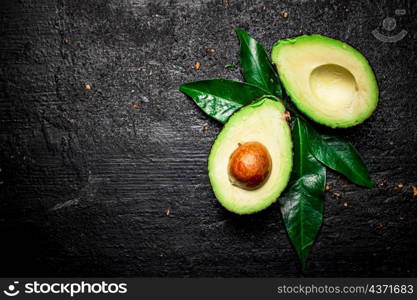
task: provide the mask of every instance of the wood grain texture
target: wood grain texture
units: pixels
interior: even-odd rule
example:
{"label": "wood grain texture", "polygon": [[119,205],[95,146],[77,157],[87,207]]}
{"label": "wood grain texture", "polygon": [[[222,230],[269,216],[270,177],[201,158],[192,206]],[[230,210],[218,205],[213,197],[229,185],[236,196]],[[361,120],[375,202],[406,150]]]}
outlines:
{"label": "wood grain texture", "polygon": [[[216,201],[210,187],[206,170],[208,152],[221,126],[204,115],[193,102],[178,91],[178,85],[188,81],[218,77],[241,80],[240,70],[224,68],[225,64],[237,64],[239,44],[234,32],[235,26],[245,29],[269,49],[276,40],[302,33],[319,33],[346,41],[362,52],[369,60],[375,71],[381,91],[379,108],[369,120],[357,127],[336,132],[356,145],[369,167],[376,188],[366,189],[353,185],[333,172],[328,173],[331,190],[327,192],[324,224],[312,252],[308,276],[417,276],[417,197],[413,197],[412,185],[417,186],[417,128],[415,92],[417,62],[416,45],[416,3],[411,1],[229,1],[65,0],[11,1],[2,1],[0,12],[0,228],[3,241],[0,274],[8,276],[299,276],[299,265],[284,229],[277,204],[256,215],[240,217],[226,212]],[[409,32],[404,39],[394,44],[379,42],[371,33],[374,28],[391,35],[403,28]],[[395,16],[398,26],[392,34],[383,30],[382,21],[385,16]],[[406,15],[400,17],[393,14],[397,8],[406,9]],[[199,71],[193,68],[196,60],[202,62]],[[284,10],[289,13],[288,19],[281,16]]]}

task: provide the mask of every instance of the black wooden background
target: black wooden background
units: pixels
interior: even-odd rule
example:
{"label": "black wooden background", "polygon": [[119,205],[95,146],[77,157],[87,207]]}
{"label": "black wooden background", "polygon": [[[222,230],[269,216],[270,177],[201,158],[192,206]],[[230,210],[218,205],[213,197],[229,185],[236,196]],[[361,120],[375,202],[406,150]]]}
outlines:
{"label": "black wooden background", "polygon": [[[276,40],[305,33],[318,33],[346,41],[361,51],[369,60],[375,71],[380,87],[380,103],[374,115],[361,126],[335,132],[349,139],[361,152],[377,185],[374,189],[359,188],[333,172],[327,172],[331,188],[326,195],[325,220],[311,256],[307,276],[417,276],[417,190],[417,163],[416,74],[417,62],[416,1],[334,1],[315,0],[272,1],[202,0],[195,1],[113,0],[2,0],[0,12],[0,168],[0,220],[1,240],[0,275],[8,276],[300,276],[299,265],[284,229],[277,203],[263,212],[249,216],[237,216],[227,212],[216,201],[210,187],[206,169],[208,152],[221,126],[198,110],[194,103],[178,91],[178,85],[188,81],[218,77],[242,80],[239,69],[224,68],[228,64],[238,64],[238,42],[233,30],[237,26],[246,30],[265,45],[268,51]],[[406,37],[395,43],[384,43],[371,34],[374,29],[388,36],[407,30]],[[390,31],[384,29],[383,20],[387,17],[395,18],[397,27]],[[197,60],[202,64],[199,70],[194,67]]]}

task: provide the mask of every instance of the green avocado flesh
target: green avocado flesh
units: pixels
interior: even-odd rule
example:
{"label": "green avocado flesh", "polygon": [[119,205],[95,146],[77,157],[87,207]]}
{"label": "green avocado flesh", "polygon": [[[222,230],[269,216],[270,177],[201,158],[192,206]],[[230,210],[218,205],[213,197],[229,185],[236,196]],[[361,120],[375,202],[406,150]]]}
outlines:
{"label": "green avocado flesh", "polygon": [[364,56],[346,43],[319,35],[304,35],[299,37],[277,41],[272,50],[272,61],[276,66],[282,82],[288,94],[299,110],[315,121],[324,125],[332,127],[349,127],[361,123],[369,117],[376,108],[378,101],[378,88],[375,76],[368,62]]}
{"label": "green avocado flesh", "polygon": [[[280,102],[266,98],[244,107],[232,115],[217,137],[211,149],[208,161],[208,171],[211,184],[216,197],[223,206],[228,210],[238,214],[248,214],[257,212],[268,207],[277,199],[288,183],[292,167],[292,149],[291,132],[286,120],[285,109]],[[268,151],[272,166],[267,178],[259,188],[248,190],[233,184],[229,176],[229,163],[231,156],[240,145],[256,142],[264,146]]]}

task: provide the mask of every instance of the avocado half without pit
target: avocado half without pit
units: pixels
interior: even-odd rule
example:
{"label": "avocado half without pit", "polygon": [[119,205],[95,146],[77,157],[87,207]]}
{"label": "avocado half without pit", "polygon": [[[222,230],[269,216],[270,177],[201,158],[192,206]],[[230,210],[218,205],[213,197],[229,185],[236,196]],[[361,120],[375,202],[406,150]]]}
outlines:
{"label": "avocado half without pit", "polygon": [[264,209],[275,202],[288,183],[292,167],[292,145],[290,129],[287,123],[284,106],[280,102],[267,98],[244,107],[232,115],[217,137],[212,147],[208,161],[209,178],[216,197],[225,208],[238,214],[250,214]]}
{"label": "avocado half without pit", "polygon": [[272,52],[272,61],[276,66],[282,82],[288,94],[299,110],[315,121],[324,125],[332,127],[349,127],[361,123],[369,117],[376,108],[378,101],[378,88],[374,73],[365,57],[355,49],[343,42],[319,35],[305,35],[299,37],[278,41],[274,46]]}

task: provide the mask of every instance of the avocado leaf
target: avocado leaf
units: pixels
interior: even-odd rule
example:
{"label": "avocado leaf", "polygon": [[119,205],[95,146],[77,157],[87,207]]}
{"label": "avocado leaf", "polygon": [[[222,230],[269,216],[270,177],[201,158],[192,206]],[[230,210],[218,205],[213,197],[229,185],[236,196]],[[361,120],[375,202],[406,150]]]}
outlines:
{"label": "avocado leaf", "polygon": [[324,206],[324,195],[326,176],[326,169],[311,153],[308,145],[309,139],[307,126],[305,121],[298,117],[294,117],[292,132],[294,156],[293,159],[295,163],[293,167],[292,173],[289,185],[283,196],[280,200],[283,219],[285,225],[290,239],[300,260],[303,270],[305,269],[308,256],[322,223]]}
{"label": "avocado leaf", "polygon": [[205,80],[192,82],[184,84],[179,87],[179,90],[193,99],[198,106],[208,115],[224,124],[228,119],[236,110],[259,97],[268,94],[268,92],[254,85],[225,79],[212,79],[210,80]]}
{"label": "avocado leaf", "polygon": [[279,78],[262,45],[255,40],[250,35],[240,28],[236,28],[235,30],[240,42],[240,62],[244,78],[245,81],[260,87],[266,90],[271,94],[275,95],[281,98],[282,96],[282,89]]}
{"label": "avocado leaf", "polygon": [[352,144],[338,137],[322,134],[318,132],[310,125],[306,121],[308,132],[309,130],[310,143],[309,143],[311,151],[316,158],[325,165],[334,170],[346,176],[352,182],[359,185],[371,188],[373,184],[370,178],[368,170],[357,151]]}

